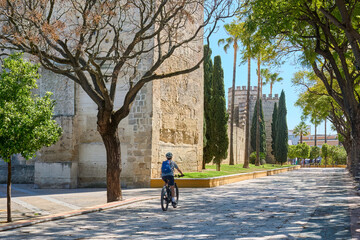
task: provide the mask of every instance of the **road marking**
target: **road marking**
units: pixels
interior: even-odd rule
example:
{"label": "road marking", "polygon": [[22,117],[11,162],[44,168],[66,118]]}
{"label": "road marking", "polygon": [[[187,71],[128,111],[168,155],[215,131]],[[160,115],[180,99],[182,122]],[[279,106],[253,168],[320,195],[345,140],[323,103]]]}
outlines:
{"label": "road marking", "polygon": [[[17,204],[22,206],[23,207],[36,213],[40,213],[42,215],[49,215],[50,213],[46,211],[44,211],[28,203],[21,200],[16,197],[12,197],[11,200],[13,202],[17,203]],[[0,193],[1,198],[2,197],[6,197],[6,194]]]}
{"label": "road marking", "polygon": [[20,192],[26,193],[32,195],[37,195],[35,196],[46,200],[60,205],[65,206],[71,209],[78,210],[76,209],[81,209],[81,207],[68,203],[64,202],[54,198],[46,196],[41,196],[39,195],[35,192],[24,189],[23,189],[16,187],[12,187],[12,189],[13,189]]}

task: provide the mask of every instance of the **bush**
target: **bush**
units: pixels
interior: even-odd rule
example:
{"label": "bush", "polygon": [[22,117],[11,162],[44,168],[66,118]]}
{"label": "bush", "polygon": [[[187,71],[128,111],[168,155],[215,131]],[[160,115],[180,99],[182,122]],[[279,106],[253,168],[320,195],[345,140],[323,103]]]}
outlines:
{"label": "bush", "polygon": [[260,160],[260,164],[263,165],[267,164],[266,163],[266,160],[261,158]]}
{"label": "bush", "polygon": [[[250,162],[251,164],[255,164],[256,158],[256,152],[252,152],[250,155]],[[262,165],[266,163],[265,159],[266,157],[265,153],[261,152],[260,153],[260,164]]]}
{"label": "bush", "polygon": [[347,159],[347,155],[345,150],[344,147],[340,146],[330,146],[329,148],[330,158],[328,162],[328,164],[333,165],[337,165],[335,164],[342,165],[346,165]]}

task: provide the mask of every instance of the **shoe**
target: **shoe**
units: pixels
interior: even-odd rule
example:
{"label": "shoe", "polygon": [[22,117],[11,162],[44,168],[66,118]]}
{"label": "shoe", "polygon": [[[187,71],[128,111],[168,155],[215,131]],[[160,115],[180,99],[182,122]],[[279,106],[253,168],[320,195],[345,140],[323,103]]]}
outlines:
{"label": "shoe", "polygon": [[177,206],[176,202],[172,202],[173,209],[174,208],[178,207]]}

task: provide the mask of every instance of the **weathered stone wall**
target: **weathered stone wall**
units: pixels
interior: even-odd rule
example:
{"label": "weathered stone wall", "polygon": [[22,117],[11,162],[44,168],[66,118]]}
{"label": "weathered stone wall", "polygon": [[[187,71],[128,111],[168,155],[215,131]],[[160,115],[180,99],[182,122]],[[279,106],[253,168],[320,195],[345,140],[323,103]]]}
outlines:
{"label": "weathered stone wall", "polygon": [[42,68],[39,70],[41,77],[38,82],[38,89],[36,93],[43,97],[47,91],[53,92],[53,97],[56,101],[54,112],[55,119],[62,128],[63,133],[58,142],[54,145],[50,147],[44,147],[38,153],[35,159],[34,182],[37,187],[50,188],[77,187],[77,173],[78,153],[76,131],[77,127],[76,110],[76,104],[75,99],[77,86],[75,86],[74,82],[60,75],[56,75]]}
{"label": "weathered stone wall", "polygon": [[[21,155],[16,155],[12,156],[12,183],[17,184],[30,184],[34,183],[34,165],[35,161],[33,159],[29,160],[25,160]],[[4,162],[4,161],[0,159],[0,183],[3,184],[7,183],[8,164]]]}
{"label": "weathered stone wall", "polygon": [[[201,169],[203,150],[203,116],[204,112],[203,105],[203,69],[201,65],[199,69],[188,74],[153,82],[153,118],[152,155],[151,176],[154,178],[160,176],[161,169],[161,164],[165,159],[166,152],[172,152],[174,156],[174,160],[182,171],[197,171]],[[203,56],[203,43],[202,34],[199,34],[200,38],[177,50],[161,67],[158,72],[159,74],[186,69],[196,64]],[[182,36],[179,34],[178,38],[181,39],[184,36],[193,34],[198,26],[197,24],[203,22],[203,11],[199,10],[193,17],[193,21],[189,21],[185,28],[186,32],[182,32]],[[155,51],[155,57],[157,56]]]}
{"label": "weathered stone wall", "polygon": [[[122,162],[121,183],[123,187],[149,187],[151,177],[158,177],[161,163],[166,152],[170,151],[174,153],[174,159],[183,171],[196,171],[201,168],[203,136],[203,69],[201,67],[192,73],[163,80],[156,80],[145,85],[138,94],[127,117],[121,121],[118,128],[121,145],[121,156]],[[97,106],[84,91],[80,86],[60,75],[56,75],[42,69],[42,78],[39,82],[39,94],[43,95],[47,91],[52,91],[57,102],[55,113],[56,119],[63,129],[63,135],[57,144],[51,147],[42,149],[32,166],[35,168],[33,176],[35,184],[39,187],[97,187],[106,185],[106,153],[104,145],[97,129]],[[185,69],[195,64],[203,55],[203,41],[201,33],[197,42],[191,43],[176,51],[174,55],[164,63],[158,73],[166,73],[170,71]],[[127,81],[129,77],[124,69],[116,91],[115,109],[121,106],[129,86]],[[157,58],[156,52],[150,52],[137,63],[138,76],[144,74]],[[194,22],[201,23],[203,19],[203,14],[200,10],[198,15],[193,18],[193,22],[186,27],[183,35],[190,34],[195,28]],[[127,39],[132,36],[122,36]],[[153,40],[149,40],[149,46]],[[179,33],[179,38],[183,37]]]}
{"label": "weathered stone wall", "polygon": [[[265,123],[266,133],[267,152],[266,161],[270,163],[274,163],[275,161],[274,157],[271,153],[272,150],[271,145],[271,131],[272,115],[275,102],[278,103],[279,99],[278,94],[275,94],[275,96],[263,94],[262,100]],[[245,143],[245,131],[243,128],[240,132],[240,137],[236,137],[236,132],[234,129],[234,157],[236,149],[240,149],[238,151],[244,155],[240,155],[240,163],[243,163],[244,159]],[[235,106],[239,106],[240,109],[245,109],[246,105],[247,87],[245,86],[238,86],[235,90]],[[249,107],[250,113],[249,129],[251,128],[252,120],[257,97],[257,86],[255,86],[250,88],[250,103]],[[229,88],[228,93],[228,109],[230,109],[231,99],[231,88]],[[240,112],[239,117],[242,124],[245,120],[245,112]],[[226,163],[230,160],[228,159],[224,162]],[[242,146],[236,146],[240,144]]]}
{"label": "weathered stone wall", "polygon": [[[272,150],[271,145],[272,140],[271,135],[271,131],[272,115],[274,107],[275,101],[278,105],[279,99],[278,94],[275,94],[275,96],[270,95],[270,93],[267,97],[264,93],[262,99],[262,104],[264,115],[265,122],[266,136],[266,146],[267,150],[266,157],[266,162],[271,163],[275,163],[275,159],[273,155],[271,153]],[[251,101],[250,108],[250,128],[251,126],[252,120],[254,112],[255,102],[256,104],[256,98]]]}
{"label": "weathered stone wall", "polygon": [[152,98],[152,90],[153,88],[152,83],[147,83],[137,96],[129,115],[119,126],[119,132],[123,132],[122,136],[120,140],[122,144],[122,167],[121,182],[124,187],[150,187],[151,172],[152,140],[153,123],[152,118],[153,111]]}
{"label": "weathered stone wall", "polygon": [[[238,127],[234,125],[233,142],[234,164],[243,164],[245,159],[245,127],[246,126],[242,125]],[[229,164],[230,156],[230,145],[229,145],[227,158],[222,161],[222,164]],[[230,140],[230,122],[228,126],[228,130],[229,142]]]}

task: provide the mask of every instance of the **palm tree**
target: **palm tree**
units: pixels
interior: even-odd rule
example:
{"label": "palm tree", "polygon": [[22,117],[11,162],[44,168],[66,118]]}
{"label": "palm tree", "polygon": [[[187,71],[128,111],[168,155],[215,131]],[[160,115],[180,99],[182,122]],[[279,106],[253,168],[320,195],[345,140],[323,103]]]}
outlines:
{"label": "palm tree", "polygon": [[258,77],[258,81],[257,98],[257,102],[258,100],[259,104],[257,104],[257,114],[256,119],[257,117],[256,138],[256,155],[255,166],[260,166],[260,119],[260,110],[261,96],[260,92],[261,84],[261,72],[260,68],[261,62],[261,56],[259,52],[257,60],[258,70],[257,68]]}
{"label": "palm tree", "polygon": [[229,37],[225,39],[221,39],[218,41],[218,45],[220,45],[224,44],[224,50],[227,54],[227,50],[231,47],[229,46],[233,45],[234,51],[234,59],[233,72],[232,91],[231,96],[232,94],[231,103],[231,107],[230,113],[231,111],[230,126],[230,156],[229,165],[234,165],[233,144],[233,134],[234,114],[234,110],[235,90],[236,68],[237,53],[238,47],[239,34],[238,27],[235,23],[230,23],[232,24],[226,24],[224,25],[225,29],[230,36],[231,37]]}
{"label": "palm tree", "polygon": [[264,68],[260,70],[261,78],[262,82],[264,80],[266,81],[262,83],[266,84],[269,82],[270,82],[270,78],[271,74],[269,70],[270,69]]}
{"label": "palm tree", "polygon": [[[259,33],[257,33],[255,28],[251,21],[250,16],[245,22],[237,23],[238,27],[239,34],[239,38],[244,48],[242,52],[243,56],[243,62],[247,61],[248,65],[248,83],[247,90],[246,113],[246,118],[245,151],[245,158],[243,167],[248,169],[249,165],[249,148],[250,136],[249,132],[250,122],[250,90],[251,86],[250,81],[250,64],[252,58],[258,58],[258,70],[260,68],[261,61],[266,61],[275,56],[274,52],[269,44],[265,42]],[[260,72],[258,71],[258,88],[257,99],[261,98],[260,93],[261,88],[260,77]],[[261,155],[257,150],[257,156]],[[257,158],[257,164],[259,164],[259,158]],[[259,134],[257,138],[260,139]],[[257,113],[260,113],[259,109]],[[259,116],[256,118],[259,119]]]}
{"label": "palm tree", "polygon": [[320,113],[318,113],[315,109],[314,112],[311,117],[310,121],[313,125],[314,123],[315,129],[314,142],[314,146],[317,146],[317,126],[324,120],[321,117]]}
{"label": "palm tree", "polygon": [[270,95],[272,95],[272,93],[273,85],[277,82],[279,82],[283,80],[283,78],[279,77],[279,73],[272,73],[266,68],[262,69],[261,68],[261,73],[262,79],[263,77],[265,81],[262,83],[265,85],[269,83],[270,83]]}
{"label": "palm tree", "polygon": [[243,58],[243,62],[244,64],[247,60],[248,71],[247,92],[246,104],[246,108],[245,115],[246,113],[245,124],[245,154],[243,168],[249,168],[249,157],[250,153],[249,149],[250,143],[250,130],[249,132],[250,126],[250,99],[251,77],[251,59],[255,57],[254,53],[253,52],[253,45],[254,43],[253,38],[253,34],[254,32],[247,26],[245,26],[245,23],[238,23],[238,28],[240,37],[240,41],[241,41],[244,48],[242,51]]}
{"label": "palm tree", "polygon": [[250,46],[248,43],[247,48],[247,52],[248,58],[247,56],[248,68],[248,76],[247,91],[246,110],[246,124],[245,131],[246,129],[245,140],[245,156],[243,168],[249,168],[249,140],[250,136],[249,132],[250,118],[250,96],[251,80],[250,75],[251,77],[251,71],[250,73],[251,65],[251,53]]}
{"label": "palm tree", "polygon": [[304,136],[306,136],[310,134],[310,130],[309,132],[308,127],[303,120],[294,128],[293,132],[295,136],[300,136],[300,143],[302,143],[303,137]]}

